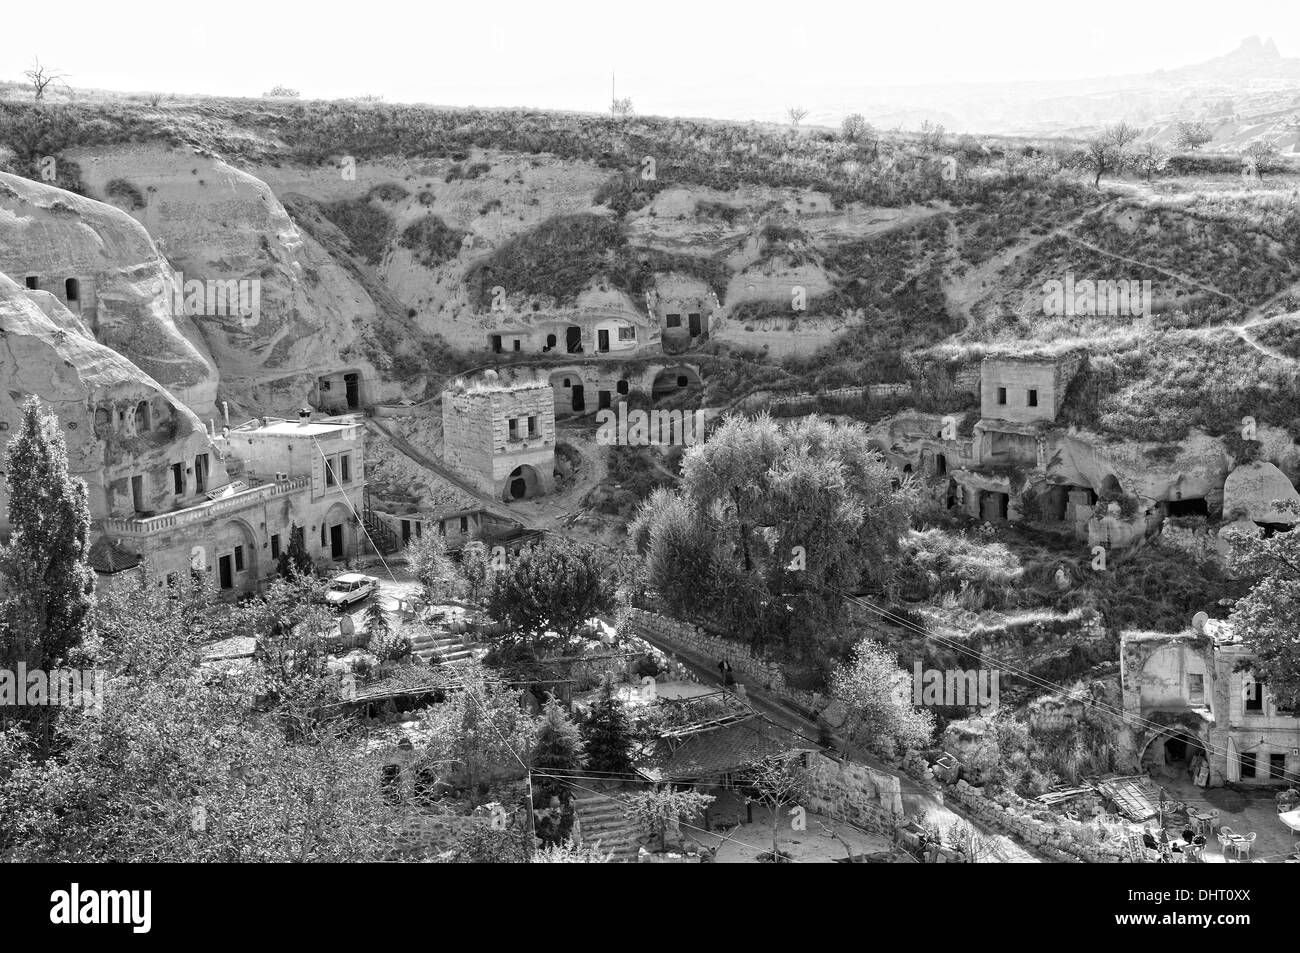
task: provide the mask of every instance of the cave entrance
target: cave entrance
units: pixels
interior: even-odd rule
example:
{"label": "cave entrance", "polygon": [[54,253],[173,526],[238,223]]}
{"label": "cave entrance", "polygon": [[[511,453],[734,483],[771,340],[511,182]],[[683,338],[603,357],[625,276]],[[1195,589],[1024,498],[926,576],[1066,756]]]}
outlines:
{"label": "cave entrance", "polygon": [[980,518],[986,521],[1004,521],[1008,518],[1009,500],[1009,493],[989,491],[982,491],[980,498]]}
{"label": "cave entrance", "polygon": [[347,407],[352,410],[358,409],[360,405],[360,381],[358,372],[344,374],[345,391]]}
{"label": "cave entrance", "polygon": [[1205,498],[1187,498],[1189,499],[1171,500],[1167,501],[1166,508],[1167,515],[1172,517],[1191,516],[1202,516],[1208,518],[1209,514],[1208,504]]}

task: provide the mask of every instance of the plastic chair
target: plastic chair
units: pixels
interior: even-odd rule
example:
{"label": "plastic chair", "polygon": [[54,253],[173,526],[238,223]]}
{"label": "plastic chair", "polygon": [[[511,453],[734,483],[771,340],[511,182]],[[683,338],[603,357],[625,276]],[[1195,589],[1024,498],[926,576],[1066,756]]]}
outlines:
{"label": "plastic chair", "polygon": [[1234,840],[1233,845],[1240,860],[1243,852],[1248,860],[1249,855],[1257,836],[1255,831]]}

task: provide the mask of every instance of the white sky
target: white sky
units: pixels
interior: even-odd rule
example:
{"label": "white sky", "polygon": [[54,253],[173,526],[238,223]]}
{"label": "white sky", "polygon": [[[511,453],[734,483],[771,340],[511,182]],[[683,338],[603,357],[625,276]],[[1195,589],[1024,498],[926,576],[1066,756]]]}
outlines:
{"label": "white sky", "polygon": [[816,111],[818,96],[849,86],[1013,80],[1051,80],[1133,73],[1184,65],[1227,52],[1250,34],[1273,38],[1284,56],[1300,56],[1300,7],[1295,0],[1272,0],[1226,5],[1220,0],[1108,0],[1064,5],[1060,0],[913,0],[884,4],[850,0],[728,0],[461,0],[402,4],[381,0],[315,3],[233,0],[199,3],[134,0],[129,4],[69,0],[57,5],[12,0],[0,16],[0,78],[17,80],[34,56],[71,74],[72,85],[131,91],[183,92],[256,96],[280,82],[312,99],[381,93],[386,101],[489,106],[518,105],[603,112],[609,106],[611,69],[617,69],[619,94],[632,97],[637,113],[740,117],[800,103]]}

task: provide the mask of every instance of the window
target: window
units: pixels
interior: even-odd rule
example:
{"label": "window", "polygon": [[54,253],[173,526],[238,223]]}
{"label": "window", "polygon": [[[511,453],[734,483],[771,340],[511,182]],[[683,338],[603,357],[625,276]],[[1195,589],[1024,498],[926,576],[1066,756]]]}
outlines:
{"label": "window", "polygon": [[1204,704],[1204,675],[1200,674],[1189,674],[1189,703],[1192,705],[1200,705]]}
{"label": "window", "polygon": [[677,378],[677,387],[682,388],[687,387],[688,383],[688,378],[684,375],[679,375]]}
{"label": "window", "polygon": [[322,523],[320,530],[320,545],[323,547],[327,545],[327,535],[326,526]]}
{"label": "window", "polygon": [[557,343],[557,336],[554,334],[548,334],[546,338],[546,349],[554,348]]}
{"label": "window", "polygon": [[518,420],[514,418],[510,418],[508,421],[508,441],[515,441],[519,439],[518,434]]}
{"label": "window", "polygon": [[1240,768],[1240,775],[1243,779],[1256,777],[1256,754],[1245,752],[1239,754]]}
{"label": "window", "polygon": [[618,341],[636,341],[636,335],[635,328],[630,326],[625,327],[620,327],[618,330]]}
{"label": "window", "polygon": [[79,284],[77,278],[69,278],[65,280],[65,301],[70,304],[79,302]]}
{"label": "window", "polygon": [[670,328],[676,328],[681,326],[681,314],[668,314],[666,317],[666,326]]}
{"label": "window", "polygon": [[147,432],[151,429],[150,410],[149,406],[147,402],[142,401],[137,404],[134,413],[135,425],[137,433]]}
{"label": "window", "polygon": [[564,378],[562,384],[563,387],[568,388],[571,386],[571,380],[568,378]]}
{"label": "window", "polygon": [[528,417],[528,433],[529,437],[536,437],[539,433],[538,417],[536,415]]}
{"label": "window", "polygon": [[325,459],[325,482],[327,487],[334,487],[337,483],[337,476],[336,465],[337,457],[330,457]]}
{"label": "window", "polygon": [[133,507],[136,512],[142,512],[146,509],[145,505],[143,476],[132,476],[130,482],[132,495]]}
{"label": "window", "polygon": [[440,536],[445,537],[447,531],[446,522],[447,521],[443,520],[438,522],[438,529]]}
{"label": "window", "polygon": [[415,534],[417,539],[422,538],[422,528],[423,524],[422,521],[415,521]]}
{"label": "window", "polygon": [[502,353],[502,340],[501,335],[492,335],[490,339],[491,341],[491,348],[493,353]]}
{"label": "window", "polygon": [[1248,678],[1243,684],[1243,690],[1245,701],[1245,711],[1263,712],[1263,699],[1264,693],[1263,686],[1252,678]]}
{"label": "window", "polygon": [[178,496],[184,494],[184,468],[182,463],[176,463],[171,466],[173,481],[174,494]]}
{"label": "window", "polygon": [[270,536],[270,548],[272,560],[278,560],[280,553],[280,537],[277,533]]}
{"label": "window", "polygon": [[208,479],[209,467],[209,458],[207,454],[200,454],[195,457],[194,471],[195,473],[195,492],[202,493],[206,492]]}
{"label": "window", "polygon": [[469,520],[467,516],[462,516],[460,519],[460,531],[462,535],[468,532],[469,524]]}
{"label": "window", "polygon": [[242,545],[234,547],[234,561],[235,569],[238,573],[244,571],[244,550]]}
{"label": "window", "polygon": [[617,382],[616,389],[618,394],[623,395],[627,395],[629,391],[629,386],[627,380],[621,380]]}
{"label": "window", "polygon": [[351,482],[351,465],[350,454],[340,454],[339,459],[341,482],[346,483]]}
{"label": "window", "polygon": [[1027,405],[1030,407],[1038,407],[1038,393],[1037,389],[1029,389],[1027,396]]}
{"label": "window", "polygon": [[1280,781],[1286,780],[1286,773],[1285,766],[1286,758],[1285,754],[1275,753],[1269,754],[1269,777]]}
{"label": "window", "polygon": [[1005,405],[1007,402],[1007,391],[1005,387],[997,387],[997,405]]}

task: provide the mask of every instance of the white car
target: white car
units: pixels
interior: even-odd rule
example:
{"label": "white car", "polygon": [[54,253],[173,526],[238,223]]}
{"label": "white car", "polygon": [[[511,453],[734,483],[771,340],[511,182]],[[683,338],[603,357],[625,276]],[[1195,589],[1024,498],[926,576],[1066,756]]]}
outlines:
{"label": "white car", "polygon": [[326,601],[329,606],[340,610],[349,607],[378,591],[378,578],[356,573],[345,573],[332,578],[326,591]]}

